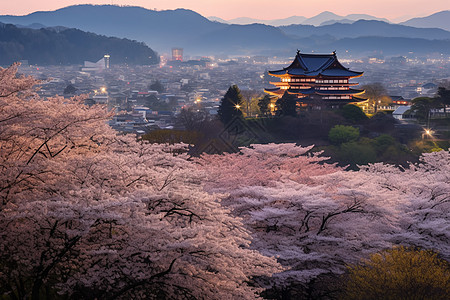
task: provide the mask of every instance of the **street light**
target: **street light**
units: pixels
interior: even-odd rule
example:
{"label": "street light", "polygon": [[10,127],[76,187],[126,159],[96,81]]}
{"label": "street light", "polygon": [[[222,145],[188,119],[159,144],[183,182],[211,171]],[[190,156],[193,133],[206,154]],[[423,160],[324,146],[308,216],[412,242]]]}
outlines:
{"label": "street light", "polygon": [[269,107],[270,105],[270,113],[273,114],[275,106],[275,104],[271,103],[270,103]]}
{"label": "street light", "polygon": [[240,109],[241,106],[238,104],[236,104],[235,107],[236,109]]}
{"label": "street light", "polygon": [[426,129],[425,127],[424,132],[422,135],[422,139],[426,138],[425,137],[425,135],[429,137],[429,138],[433,138],[433,133],[434,133],[431,129],[427,128]]}

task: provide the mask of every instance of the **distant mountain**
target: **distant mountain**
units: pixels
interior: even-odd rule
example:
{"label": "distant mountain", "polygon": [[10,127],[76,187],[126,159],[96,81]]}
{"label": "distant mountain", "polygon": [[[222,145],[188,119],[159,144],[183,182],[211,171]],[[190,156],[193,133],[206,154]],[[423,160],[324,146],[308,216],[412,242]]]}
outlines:
{"label": "distant mountain", "polygon": [[24,28],[37,29],[45,28],[48,27],[44,25],[39,23],[32,23],[34,24],[24,25],[15,25],[20,28]]}
{"label": "distant mountain", "polygon": [[25,25],[33,23],[40,23],[46,26],[63,26],[73,28],[105,35],[132,39],[142,41],[153,48],[161,52],[168,52],[173,47],[182,47],[188,43],[192,38],[193,34],[200,35],[222,28],[227,25],[216,22],[212,22],[197,13],[190,10],[181,9],[162,11],[154,11],[139,7],[126,6],[122,7],[110,5],[77,5],[63,8],[55,11],[41,12],[37,12],[24,16],[0,16],[0,22],[7,23]]}
{"label": "distant mountain", "polygon": [[[173,47],[183,47],[187,55],[291,55],[293,50],[330,52],[341,47],[352,52],[352,57],[379,51],[396,55],[404,55],[416,48],[419,53],[426,54],[426,45],[430,45],[430,49],[438,49],[447,45],[444,39],[450,39],[450,32],[441,29],[417,28],[373,20],[360,20],[350,24],[334,24],[322,26],[302,25],[295,25],[276,27],[263,24],[238,25],[209,20],[192,11],[183,9],[160,11],[155,11],[137,7],[122,7],[107,5],[78,5],[50,12],[38,12],[25,16],[0,16],[0,20],[25,25],[39,23],[48,26],[57,26],[73,27],[99,34],[128,38],[144,42],[153,48],[166,53]],[[311,22],[326,22],[327,18],[344,18],[330,12],[325,12],[314,17]],[[396,39],[404,41],[405,47],[397,46]],[[366,15],[348,15],[352,18],[371,17]],[[373,48],[371,49],[357,43],[365,42]],[[447,53],[449,48],[442,48],[440,53]],[[414,46],[413,42],[421,42],[426,44]],[[304,17],[293,17],[290,21],[302,19]],[[351,45],[364,52],[353,51]],[[341,44],[344,39],[348,44]]]}
{"label": "distant mountain", "polygon": [[320,26],[326,25],[330,25],[335,23],[350,24],[354,23],[355,21],[362,20],[369,20],[382,21],[387,23],[391,23],[390,21],[384,18],[379,18],[366,14],[351,14],[341,17],[340,15],[338,19],[332,19],[321,23]]}
{"label": "distant mountain", "polygon": [[271,25],[267,23],[268,21],[269,20],[264,20],[251,18],[245,17],[239,17],[227,21],[228,24],[246,25],[251,24],[256,24],[254,23],[260,24],[262,24]]}
{"label": "distant mountain", "polygon": [[318,26],[322,23],[331,20],[338,20],[344,18],[333,13],[328,11],[325,11],[313,17],[309,18],[303,22],[301,23],[304,25],[311,25]]}
{"label": "distant mountain", "polygon": [[[300,24],[306,20],[307,20],[307,18],[302,16],[291,16],[291,17],[280,19],[267,20],[250,18],[244,17],[237,18],[222,22],[222,23],[235,24],[242,25],[255,24],[255,23],[268,25],[273,26],[283,26],[293,24]],[[210,18],[209,18],[211,20],[215,20]]]}
{"label": "distant mountain", "polygon": [[444,11],[438,12],[426,17],[418,18],[414,18],[404,22],[400,23],[400,24],[417,27],[428,28],[439,28],[450,31],[450,10],[448,10]]}
{"label": "distant mountain", "polygon": [[[358,56],[377,55],[381,55],[385,57],[403,55],[412,52],[416,55],[422,55],[437,54],[441,53],[447,56],[450,55],[450,40],[431,40],[415,38],[381,37],[360,37],[358,38],[345,38],[335,41],[331,44],[338,52],[343,54],[345,53]],[[319,45],[317,51],[323,49]]]}
{"label": "distant mountain", "polygon": [[313,17],[307,19],[303,22],[300,24],[318,26],[325,22],[329,21],[334,20],[338,22],[342,20],[350,20],[354,21],[361,20],[377,20],[379,21],[390,22],[386,19],[382,18],[378,18],[370,15],[364,14],[351,14],[344,16],[340,16],[328,11],[325,11]]}
{"label": "distant mountain", "polygon": [[229,21],[227,21],[221,18],[213,16],[209,16],[211,17],[207,17],[207,19],[214,22],[218,22],[226,24],[229,24]]}
{"label": "distant mountain", "polygon": [[193,40],[191,45],[201,45],[202,50],[211,53],[223,54],[230,53],[251,54],[257,52],[261,53],[267,49],[276,50],[296,47],[296,40],[290,38],[283,33],[279,28],[265,25],[263,24],[250,24],[248,25],[230,25],[221,29],[200,36]]}
{"label": "distant mountain", "polygon": [[320,26],[331,25],[336,23],[347,24],[351,24],[355,22],[354,20],[346,19],[342,19],[338,20],[332,20],[326,21],[320,24]]}
{"label": "distant mountain", "polygon": [[381,21],[385,22],[390,23],[388,19],[384,18],[380,18],[376,17],[366,14],[350,14],[345,16],[342,18],[356,21],[359,20],[374,20]]}
{"label": "distant mountain", "polygon": [[282,31],[288,35],[301,38],[313,35],[330,35],[336,38],[351,38],[367,36],[398,37],[414,38],[433,39],[450,39],[450,32],[441,29],[433,28],[418,28],[402,25],[385,23],[381,21],[360,20],[350,24],[345,24],[337,23],[330,25],[319,26],[317,27],[309,25],[294,25],[279,27]]}
{"label": "distant mountain", "polygon": [[283,26],[293,24],[300,24],[306,20],[308,18],[301,16],[292,16],[287,18],[281,19],[276,19],[269,22],[269,25],[276,26]]}
{"label": "distant mountain", "polygon": [[157,54],[151,49],[144,44],[126,39],[122,39],[103,36],[85,32],[77,29],[64,29],[60,31],[45,28],[41,29],[19,28],[13,25],[0,23],[0,65],[9,65],[16,61],[23,60],[28,60],[30,64],[47,65],[58,65],[81,64],[86,60],[91,61],[97,61],[106,54],[111,54],[111,63],[144,64],[156,64],[159,60]]}
{"label": "distant mountain", "polygon": [[390,22],[386,19],[382,18],[378,18],[370,15],[364,14],[352,14],[345,16],[340,16],[335,14],[331,12],[325,11],[313,17],[309,18],[302,16],[292,16],[287,18],[267,20],[244,17],[237,18],[229,20],[224,20],[220,18],[216,17],[209,17],[208,19],[212,21],[217,21],[222,23],[244,25],[257,23],[262,24],[274,26],[285,26],[297,24],[311,25],[318,26],[324,23],[328,24],[332,24],[337,22],[342,23],[351,23],[358,20],[362,19],[367,20],[377,20],[386,22]]}

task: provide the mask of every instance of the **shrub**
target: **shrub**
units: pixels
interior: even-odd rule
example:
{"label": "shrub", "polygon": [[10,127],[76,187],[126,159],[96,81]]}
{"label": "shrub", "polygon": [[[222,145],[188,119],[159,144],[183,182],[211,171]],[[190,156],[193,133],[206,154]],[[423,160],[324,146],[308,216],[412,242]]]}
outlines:
{"label": "shrub", "polygon": [[365,113],[361,110],[361,108],[355,105],[351,104],[346,104],[342,109],[342,114],[344,118],[353,123],[356,123],[364,121],[368,119],[368,118]]}
{"label": "shrub", "polygon": [[339,145],[343,143],[356,141],[359,137],[359,129],[355,128],[351,126],[340,125],[336,125],[329,131],[329,135],[328,136],[330,141],[334,144]]}
{"label": "shrub", "polygon": [[437,253],[429,250],[418,250],[411,248],[397,247],[372,255],[369,259],[364,261],[359,265],[349,267],[349,277],[345,289],[344,299],[447,299],[450,294],[450,270],[448,262],[439,258]]}
{"label": "shrub", "polygon": [[375,162],[377,158],[376,152],[373,147],[369,144],[362,144],[355,142],[350,142],[346,143],[343,143],[340,148],[339,153],[339,158],[343,163],[350,164],[353,169],[355,169],[356,165],[361,165]]}

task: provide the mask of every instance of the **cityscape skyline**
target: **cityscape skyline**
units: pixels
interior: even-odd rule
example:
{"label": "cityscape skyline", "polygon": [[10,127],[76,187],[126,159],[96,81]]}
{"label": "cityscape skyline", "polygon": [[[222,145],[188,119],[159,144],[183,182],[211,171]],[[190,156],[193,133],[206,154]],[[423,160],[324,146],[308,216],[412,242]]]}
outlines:
{"label": "cityscape skyline", "polygon": [[286,18],[294,15],[298,16],[311,17],[325,11],[330,11],[339,15],[356,14],[368,14],[395,22],[404,21],[410,18],[426,16],[436,12],[449,9],[448,2],[443,0],[430,0],[424,8],[420,0],[400,0],[396,1],[380,0],[374,5],[373,1],[363,0],[345,0],[338,2],[328,0],[322,1],[320,6],[316,2],[304,3],[293,0],[285,0],[282,6],[268,0],[247,0],[243,1],[233,0],[216,0],[212,1],[200,0],[168,0],[163,2],[154,0],[94,0],[88,1],[66,0],[45,0],[37,2],[30,0],[20,0],[0,3],[0,15],[24,15],[39,11],[49,11],[73,5],[84,4],[108,5],[106,4],[140,6],[148,9],[167,10],[179,8],[191,9],[206,17],[215,16],[227,20],[240,17],[246,17],[260,19],[271,19]]}

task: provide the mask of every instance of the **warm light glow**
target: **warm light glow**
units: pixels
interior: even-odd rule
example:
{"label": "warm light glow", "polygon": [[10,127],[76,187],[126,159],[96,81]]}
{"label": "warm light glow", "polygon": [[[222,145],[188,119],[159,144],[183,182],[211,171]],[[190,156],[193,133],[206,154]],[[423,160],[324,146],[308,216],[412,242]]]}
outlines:
{"label": "warm light glow", "polygon": [[237,104],[235,106],[236,109],[240,109],[241,106]]}
{"label": "warm light glow", "polygon": [[432,132],[430,129],[425,129],[425,133],[430,136],[431,136]]}
{"label": "warm light glow", "polygon": [[270,103],[270,107],[273,108],[276,106],[272,103],[271,105]]}
{"label": "warm light glow", "polygon": [[104,87],[102,87],[101,90],[102,93],[105,93],[106,92],[106,88]]}

